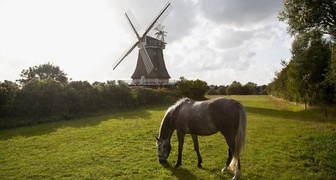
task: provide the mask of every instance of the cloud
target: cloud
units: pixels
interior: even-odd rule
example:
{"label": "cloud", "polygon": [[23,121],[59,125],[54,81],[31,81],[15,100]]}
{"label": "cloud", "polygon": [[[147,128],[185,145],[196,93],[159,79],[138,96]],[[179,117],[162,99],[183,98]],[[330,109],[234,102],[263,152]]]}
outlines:
{"label": "cloud", "polygon": [[235,29],[255,29],[263,26],[266,24],[270,24],[274,23],[273,19],[277,14],[278,10],[282,9],[282,1],[272,0],[269,1],[261,0],[248,1],[244,0],[237,0],[233,1],[229,0],[213,0],[210,2],[205,0],[201,0],[201,10],[202,14],[210,20],[216,23],[222,24]]}
{"label": "cloud", "polygon": [[[97,1],[67,0],[52,1],[46,0],[5,0],[0,3],[0,62],[1,69],[10,69],[10,73],[0,74],[4,79],[16,80],[21,70],[50,61],[59,66],[74,80],[103,81],[117,79],[129,79],[135,68],[138,52],[138,47],[113,71],[112,65],[137,39],[125,18],[124,13],[130,8],[141,28],[138,32],[142,35],[146,28],[168,1],[143,0],[135,1],[129,0],[119,1],[101,0]],[[182,76],[192,79],[201,79],[206,81],[210,84],[228,84],[235,80],[243,82],[251,81],[260,84],[268,83],[272,78],[269,72],[278,67],[280,60],[290,57],[289,50],[292,39],[287,33],[284,24],[277,22],[277,12],[282,9],[282,1],[272,0],[268,1],[260,0],[249,1],[239,0],[234,1],[228,0],[171,0],[172,10],[163,23],[167,32],[166,42],[168,43],[164,52],[165,61],[169,73],[174,80]]]}
{"label": "cloud", "polygon": [[223,26],[216,29],[215,28],[215,32],[211,39],[212,39],[213,45],[214,47],[220,49],[218,50],[223,50],[233,48],[241,47],[247,41],[251,38],[253,37],[253,31],[245,31],[229,29]]}
{"label": "cloud", "polygon": [[[274,73],[269,73],[269,67],[277,67],[274,64],[279,62],[282,57],[288,58],[288,48],[280,51],[285,55],[279,56],[273,56],[277,51],[273,49],[282,46],[282,48],[287,48],[288,40],[288,36],[283,27],[277,22],[277,13],[282,7],[281,2],[273,1],[269,2],[261,1],[219,1],[200,1],[193,6],[200,12],[193,16],[197,21],[197,25],[193,27],[189,34],[175,42],[168,44],[175,52],[169,51],[169,59],[178,59],[173,64],[169,64],[170,67],[175,66],[174,71],[178,74],[188,74],[184,77],[200,78],[198,79],[207,78],[207,82],[212,82],[216,84],[225,82],[227,84],[235,80],[246,82],[251,82],[262,83],[269,82]],[[227,79],[222,77],[229,77]]]}

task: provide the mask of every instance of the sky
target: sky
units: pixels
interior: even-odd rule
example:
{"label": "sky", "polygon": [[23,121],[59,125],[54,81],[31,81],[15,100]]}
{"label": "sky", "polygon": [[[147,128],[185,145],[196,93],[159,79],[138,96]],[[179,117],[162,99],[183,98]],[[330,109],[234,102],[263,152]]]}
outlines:
{"label": "sky", "polygon": [[[167,0],[126,0],[120,1],[108,0],[0,0],[0,81],[8,80],[13,81],[20,79],[20,74],[23,69],[51,62],[62,70],[74,81],[104,82],[108,80],[130,80],[136,66],[138,47],[113,71],[112,66],[119,58],[127,50],[137,41],[135,34],[126,20],[124,13],[130,9],[141,27],[138,34],[142,35],[150,23],[167,3]],[[243,83],[251,82],[261,85],[270,83],[274,77],[274,72],[281,69],[280,60],[289,60],[292,38],[286,31],[287,24],[278,21],[278,12],[283,9],[283,0],[171,0],[172,10],[162,23],[167,33],[165,39],[167,45],[163,52],[166,66],[172,80],[177,80],[181,77],[191,80],[199,79],[205,81],[210,85],[228,85],[235,81]]]}

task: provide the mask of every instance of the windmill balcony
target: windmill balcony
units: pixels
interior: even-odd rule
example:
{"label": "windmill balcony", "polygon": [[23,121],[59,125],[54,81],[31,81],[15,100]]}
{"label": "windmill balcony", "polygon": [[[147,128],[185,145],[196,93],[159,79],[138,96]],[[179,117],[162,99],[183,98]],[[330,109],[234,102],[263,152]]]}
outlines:
{"label": "windmill balcony", "polygon": [[155,87],[153,88],[160,87],[172,86],[179,80],[175,80],[163,79],[161,81],[158,79],[159,80],[153,79],[145,79],[145,81],[142,81],[138,79],[135,79],[131,80],[120,80],[127,84],[131,87]]}
{"label": "windmill balcony", "polygon": [[169,81],[169,79],[157,79],[159,78],[153,79],[149,79],[145,78],[147,79],[133,79],[132,84],[135,85],[158,85],[173,84],[176,82],[174,81]]}

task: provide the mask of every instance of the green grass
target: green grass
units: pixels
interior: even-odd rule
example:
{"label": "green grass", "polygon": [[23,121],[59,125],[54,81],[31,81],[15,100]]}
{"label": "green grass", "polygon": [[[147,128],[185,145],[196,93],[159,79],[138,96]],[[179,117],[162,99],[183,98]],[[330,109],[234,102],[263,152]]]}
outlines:
{"label": "green grass", "polygon": [[[181,168],[172,168],[177,159],[177,140],[175,134],[172,138],[173,149],[169,158],[170,166],[164,167],[158,163],[155,139],[163,116],[168,106],[160,106],[151,108],[128,111],[69,121],[51,123],[0,131],[0,179],[228,179],[232,178],[232,174],[220,172],[227,157],[227,147],[221,134],[205,137],[199,137],[200,149],[203,159],[203,169],[197,168],[197,158],[193,148],[191,137],[187,135],[184,147],[182,164]],[[308,111],[302,111],[303,107],[267,96],[230,96],[229,98],[238,99],[246,108],[248,121],[247,130],[247,143],[241,159],[243,179],[336,179],[336,117],[325,119],[323,112],[318,110]]]}

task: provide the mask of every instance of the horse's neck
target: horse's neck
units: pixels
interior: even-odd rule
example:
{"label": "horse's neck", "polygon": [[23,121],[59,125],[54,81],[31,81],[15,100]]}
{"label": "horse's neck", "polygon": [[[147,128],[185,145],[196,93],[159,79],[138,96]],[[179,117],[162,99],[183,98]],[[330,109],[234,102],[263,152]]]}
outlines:
{"label": "horse's neck", "polygon": [[172,126],[170,121],[170,117],[167,113],[163,121],[162,122],[160,129],[159,135],[159,139],[160,138],[164,140],[170,140],[172,136],[174,130]]}

